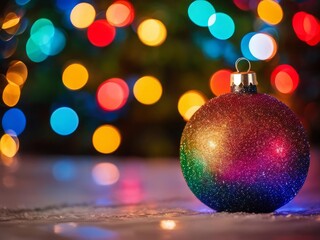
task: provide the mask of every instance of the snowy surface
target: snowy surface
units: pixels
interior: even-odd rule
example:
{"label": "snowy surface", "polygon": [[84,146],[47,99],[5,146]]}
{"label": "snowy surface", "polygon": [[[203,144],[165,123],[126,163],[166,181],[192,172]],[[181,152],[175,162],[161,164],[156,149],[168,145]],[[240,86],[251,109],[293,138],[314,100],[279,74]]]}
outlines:
{"label": "snowy surface", "polygon": [[[188,188],[182,176],[178,159],[148,159],[126,158],[62,157],[40,157],[20,156],[17,162],[10,167],[0,167],[0,179],[2,179],[0,189],[0,239],[10,240],[21,239],[134,239],[240,239],[315,240],[320,239],[320,151],[312,151],[310,172],[303,188],[295,199],[285,206],[272,213],[267,214],[225,213],[217,213],[208,208],[196,199]],[[101,162],[112,162],[119,168],[120,178],[115,184],[107,186],[100,186],[96,184],[92,176],[92,167]],[[55,178],[53,171],[55,164],[62,161],[67,161],[72,167],[72,177],[63,180]]]}

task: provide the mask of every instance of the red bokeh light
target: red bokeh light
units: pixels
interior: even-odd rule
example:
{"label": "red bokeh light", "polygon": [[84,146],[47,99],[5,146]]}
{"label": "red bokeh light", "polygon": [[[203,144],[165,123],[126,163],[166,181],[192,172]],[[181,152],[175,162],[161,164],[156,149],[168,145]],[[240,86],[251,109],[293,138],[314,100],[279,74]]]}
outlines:
{"label": "red bokeh light", "polygon": [[295,32],[298,38],[303,41],[312,46],[316,45],[319,43],[320,39],[320,27],[318,19],[312,15],[302,11],[295,14],[292,20],[292,25]]}
{"label": "red bokeh light", "polygon": [[123,1],[119,0],[121,1],[116,1],[107,9],[106,16],[107,19],[110,24],[116,27],[122,27],[130,25],[133,22],[135,14],[134,13],[134,9],[131,3],[127,1]]}
{"label": "red bokeh light", "polygon": [[117,110],[123,107],[127,101],[129,94],[129,88],[126,82],[123,80],[119,78],[111,78],[111,79],[104,81],[99,87],[97,91],[96,97],[98,103],[101,108],[107,111],[112,111]]}
{"label": "red bokeh light", "polygon": [[259,0],[233,0],[234,4],[240,9],[246,11],[256,9],[258,4],[261,1]]}
{"label": "red bokeh light", "polygon": [[286,64],[281,64],[283,65],[280,65],[274,69],[271,75],[271,83],[273,87],[277,90],[282,93],[287,94],[294,92],[298,86],[299,82],[299,76],[296,70],[291,66]]}
{"label": "red bokeh light", "polygon": [[108,45],[114,40],[116,32],[115,27],[110,25],[106,20],[97,20],[91,24],[88,28],[87,35],[90,42],[95,46],[100,47],[104,47]]}
{"label": "red bokeh light", "polygon": [[215,94],[217,96],[227,93],[228,93],[231,91],[230,86],[230,76],[232,71],[224,69],[218,71],[213,74],[210,80],[210,88],[214,95]]}

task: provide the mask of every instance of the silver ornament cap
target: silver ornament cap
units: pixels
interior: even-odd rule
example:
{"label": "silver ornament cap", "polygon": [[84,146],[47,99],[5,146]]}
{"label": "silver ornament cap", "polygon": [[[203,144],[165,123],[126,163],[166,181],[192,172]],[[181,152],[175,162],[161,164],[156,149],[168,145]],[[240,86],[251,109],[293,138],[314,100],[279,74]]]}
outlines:
{"label": "silver ornament cap", "polygon": [[[251,71],[251,64],[249,60],[243,57],[238,59],[235,63],[235,67],[237,71],[238,72],[234,72],[231,74],[230,81],[231,91],[237,93],[257,93],[257,87],[258,83],[255,72]],[[238,65],[240,61],[244,61],[243,60],[248,62],[248,67],[247,71],[239,71]]]}

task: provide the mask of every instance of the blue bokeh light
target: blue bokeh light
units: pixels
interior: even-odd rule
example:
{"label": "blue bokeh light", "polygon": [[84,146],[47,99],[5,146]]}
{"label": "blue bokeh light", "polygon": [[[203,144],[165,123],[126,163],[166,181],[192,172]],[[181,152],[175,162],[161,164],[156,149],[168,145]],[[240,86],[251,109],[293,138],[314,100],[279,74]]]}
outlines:
{"label": "blue bokeh light", "polygon": [[21,6],[23,6],[30,2],[30,0],[15,0],[16,4],[17,4]]}
{"label": "blue bokeh light", "polygon": [[2,119],[2,126],[5,132],[7,133],[11,133],[13,132],[18,136],[23,132],[26,126],[26,118],[24,114],[20,109],[16,108],[12,108],[8,110],[7,110],[3,116]]}
{"label": "blue bokeh light", "polygon": [[209,30],[212,35],[216,38],[221,40],[225,40],[228,39],[234,34],[235,30],[235,25],[233,19],[228,15],[224,13],[216,13],[214,17],[215,20],[209,25]]}
{"label": "blue bokeh light", "polygon": [[76,168],[74,162],[69,160],[62,160],[55,162],[53,166],[52,171],[54,178],[58,181],[64,181],[62,182],[70,181],[74,179],[76,175]]}
{"label": "blue bokeh light", "polygon": [[257,33],[255,32],[252,32],[248,33],[242,38],[241,43],[241,51],[243,56],[249,60],[253,61],[257,61],[258,59],[253,56],[250,51],[249,46],[250,39]]}
{"label": "blue bokeh light", "polygon": [[50,120],[50,124],[53,131],[60,135],[64,135],[63,136],[72,134],[77,128],[79,123],[79,119],[77,113],[72,109],[68,107],[63,107],[56,109],[52,114]]}
{"label": "blue bokeh light", "polygon": [[188,15],[191,21],[197,25],[201,27],[207,27],[208,25],[208,21],[211,15],[215,14],[215,10],[211,3],[207,1],[203,0],[197,0],[199,1],[195,1],[190,4],[188,10]]}
{"label": "blue bokeh light", "polygon": [[56,55],[61,52],[64,48],[66,44],[66,38],[62,31],[57,28],[55,28],[53,24],[50,20],[45,18],[41,18],[34,22],[31,28],[30,33],[30,37],[27,42],[26,47],[26,52],[30,60],[34,62],[41,62],[45,60],[48,56],[52,56]]}

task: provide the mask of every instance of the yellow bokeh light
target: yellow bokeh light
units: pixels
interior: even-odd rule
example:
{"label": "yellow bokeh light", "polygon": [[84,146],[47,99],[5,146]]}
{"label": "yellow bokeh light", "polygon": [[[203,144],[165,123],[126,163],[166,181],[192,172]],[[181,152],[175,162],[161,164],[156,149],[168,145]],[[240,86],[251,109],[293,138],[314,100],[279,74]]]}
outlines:
{"label": "yellow bokeh light", "polygon": [[81,88],[87,83],[89,76],[89,74],[86,68],[82,65],[77,63],[73,63],[66,67],[64,71],[62,76],[63,84],[68,88],[71,90],[77,90]]}
{"label": "yellow bokeh light", "polygon": [[148,105],[156,103],[161,98],[162,94],[162,86],[159,80],[154,77],[150,76],[144,76],[136,81],[136,82],[133,89],[133,93],[135,97],[140,103]]}
{"label": "yellow bokeh light", "polygon": [[144,21],[138,26],[137,32],[138,36],[142,43],[149,46],[158,46],[162,44],[165,40],[167,35],[167,31],[165,26],[161,21],[154,19],[148,19]]}
{"label": "yellow bokeh light", "polygon": [[15,26],[20,22],[20,18],[16,13],[12,12],[11,12],[9,13],[8,13],[3,21],[2,25],[2,29],[6,30],[7,29],[11,28]]}
{"label": "yellow bokeh light", "polygon": [[194,113],[204,104],[205,104],[207,100],[205,96],[200,92],[194,90],[190,90],[185,93],[179,98],[178,105],[178,110],[181,116],[187,121],[191,118]]}
{"label": "yellow bokeh light", "polygon": [[5,134],[1,137],[0,142],[0,150],[3,155],[7,157],[11,158],[15,156],[19,148],[18,138],[10,135],[9,134]]}
{"label": "yellow bokeh light", "polygon": [[282,20],[283,16],[283,11],[279,3],[276,2],[272,0],[263,0],[258,4],[257,11],[260,18],[265,22],[272,25],[276,25],[277,24]]}
{"label": "yellow bokeh light", "polygon": [[104,154],[108,154],[113,152],[117,150],[120,145],[121,141],[121,136],[119,130],[115,127],[111,125],[103,125],[96,129],[93,135],[92,140],[93,145],[95,149],[99,152]]}
{"label": "yellow bokeh light", "polygon": [[13,61],[11,62],[6,74],[6,77],[9,83],[15,84],[19,86],[23,85],[27,78],[28,74],[28,70],[25,64],[21,61]]}
{"label": "yellow bokeh light", "polygon": [[70,18],[71,22],[76,28],[81,28],[79,29],[86,28],[92,24],[95,18],[96,14],[96,12],[94,8],[91,4],[84,2],[76,5],[72,10],[70,14]]}
{"label": "yellow bokeh light", "polygon": [[3,102],[8,106],[11,107],[15,106],[18,102],[20,98],[21,93],[20,88],[20,87],[14,84],[9,83],[4,89],[2,95]]}
{"label": "yellow bokeh light", "polygon": [[95,182],[99,185],[111,185],[115,183],[119,180],[120,174],[118,169],[117,166],[111,163],[100,163],[96,165],[95,165],[93,169],[92,170],[92,175]]}
{"label": "yellow bokeh light", "polygon": [[161,220],[160,225],[160,227],[164,230],[174,230],[176,227],[176,222],[173,220]]}

